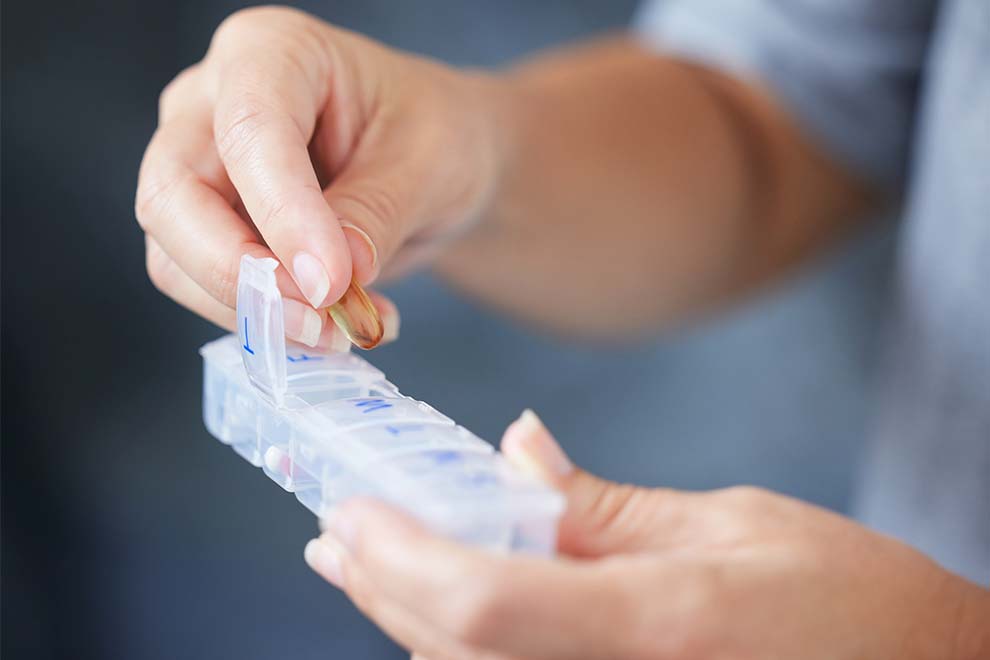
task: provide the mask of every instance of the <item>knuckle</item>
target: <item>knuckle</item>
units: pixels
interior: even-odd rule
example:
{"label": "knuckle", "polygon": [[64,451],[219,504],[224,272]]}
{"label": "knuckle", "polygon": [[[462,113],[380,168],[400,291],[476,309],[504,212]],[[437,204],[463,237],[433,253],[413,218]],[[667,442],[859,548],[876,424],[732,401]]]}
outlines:
{"label": "knuckle", "polygon": [[368,183],[356,189],[340,193],[335,200],[330,201],[330,206],[336,208],[338,199],[342,201],[341,207],[352,207],[359,217],[351,217],[349,213],[344,219],[355,223],[368,234],[379,253],[386,256],[391,255],[398,239],[399,221],[402,205],[398,195],[388,189]]}
{"label": "knuckle", "polygon": [[258,229],[263,234],[270,232],[273,227],[277,227],[286,215],[289,202],[287,195],[271,195],[265,201],[264,206],[264,210],[260,217],[253,219]]}
{"label": "knuckle", "polygon": [[702,495],[706,499],[708,504],[704,509],[705,520],[708,527],[722,539],[737,542],[742,539],[750,538],[764,526],[768,517],[773,515],[774,508],[765,489],[747,485],[741,485],[713,491]]}
{"label": "knuckle", "polygon": [[766,489],[760,487],[749,485],[741,485],[731,487],[721,491],[722,495],[737,509],[743,511],[748,511],[757,510],[765,504],[769,493]]}
{"label": "knuckle", "polygon": [[303,11],[288,7],[270,5],[244,8],[234,12],[224,19],[215,30],[210,49],[222,49],[240,44],[247,38],[254,39],[260,34],[281,35],[288,33],[295,33],[306,28],[317,21]]}
{"label": "knuckle", "polygon": [[237,98],[217,109],[217,115],[214,120],[214,138],[218,153],[224,162],[235,162],[240,160],[251,151],[253,144],[271,117],[269,105],[253,94],[242,92]]}
{"label": "knuckle", "polygon": [[369,229],[379,229],[394,223],[399,215],[400,204],[396,194],[389,190],[380,186],[369,184],[365,184],[350,194],[345,195],[349,202],[360,207],[365,213],[372,225]]}
{"label": "knuckle", "polygon": [[172,287],[172,279],[171,274],[173,267],[172,262],[162,250],[152,243],[148,242],[146,248],[146,269],[149,279],[155,288],[162,293],[168,295]]}
{"label": "knuckle", "polygon": [[270,21],[278,18],[287,11],[283,8],[268,6],[242,8],[227,16],[219,25],[214,33],[214,43],[223,44],[229,39],[238,39],[266,25]]}
{"label": "knuckle", "polygon": [[167,214],[176,189],[182,182],[182,178],[172,177],[154,177],[143,180],[139,186],[135,198],[135,205],[134,212],[138,223],[146,232],[153,227],[158,219]]}
{"label": "knuckle", "polygon": [[598,487],[598,491],[588,505],[587,516],[591,530],[597,535],[606,535],[623,524],[627,512],[633,509],[636,502],[643,497],[647,491],[627,484],[600,483]]}
{"label": "knuckle", "polygon": [[182,71],[164,87],[159,97],[159,116],[164,117],[168,115],[170,111],[187,99],[190,89],[195,83],[200,66],[195,64]]}

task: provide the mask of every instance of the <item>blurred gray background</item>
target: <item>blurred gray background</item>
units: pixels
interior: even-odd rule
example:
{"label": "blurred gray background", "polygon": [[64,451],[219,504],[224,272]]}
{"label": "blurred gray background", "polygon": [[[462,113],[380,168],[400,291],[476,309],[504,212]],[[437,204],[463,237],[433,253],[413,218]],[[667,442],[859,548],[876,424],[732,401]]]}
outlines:
{"label": "blurred gray background", "polygon": [[[200,345],[221,333],[154,292],[143,270],[143,238],[133,219],[133,195],[139,159],[156,123],[157,94],[176,72],[200,58],[216,25],[240,2],[48,2],[4,1],[2,23],[2,406],[2,651],[5,658],[396,658],[404,656],[340,595],[307,570],[301,548],[316,532],[315,520],[291,497],[207,434],[200,421]],[[613,479],[695,489],[751,482],[842,510],[846,507],[859,450],[873,344],[889,259],[889,232],[880,228],[797,276],[793,282],[705,325],[636,347],[594,348],[562,344],[496,318],[421,275],[390,289],[403,314],[402,340],[369,356],[398,384],[492,441],[524,407],[535,407],[578,463]],[[635,8],[633,1],[325,1],[296,3],[304,9],[392,44],[461,65],[499,65],[539,48],[626,26]]]}

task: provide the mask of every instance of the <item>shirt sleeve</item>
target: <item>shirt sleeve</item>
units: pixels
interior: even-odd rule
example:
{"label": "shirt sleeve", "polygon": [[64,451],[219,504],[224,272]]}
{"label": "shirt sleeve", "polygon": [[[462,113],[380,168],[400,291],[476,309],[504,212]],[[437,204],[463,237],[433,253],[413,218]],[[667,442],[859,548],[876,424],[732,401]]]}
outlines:
{"label": "shirt sleeve", "polygon": [[634,23],[636,31],[652,48],[760,81],[770,89],[808,135],[844,166],[884,186],[899,187],[906,173],[918,87],[934,19],[936,0],[653,0],[642,5]]}

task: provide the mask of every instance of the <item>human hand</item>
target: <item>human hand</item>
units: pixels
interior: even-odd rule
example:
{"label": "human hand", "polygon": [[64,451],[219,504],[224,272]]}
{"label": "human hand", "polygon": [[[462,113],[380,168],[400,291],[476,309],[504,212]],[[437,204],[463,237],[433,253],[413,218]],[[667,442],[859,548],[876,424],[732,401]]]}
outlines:
{"label": "human hand", "polygon": [[986,657],[990,650],[990,593],[945,571],[913,549],[840,516],[796,500],[747,486],[697,494],[608,483],[574,467],[534,414],[526,413],[506,431],[501,448],[509,459],[563,491],[569,504],[559,530],[558,559],[493,554],[436,537],[404,514],[371,500],[347,502],[326,521],[327,532],[306,546],[306,561],[324,578],[346,591],[355,604],[403,646],[436,660],[451,658],[861,658]]}
{"label": "human hand", "polygon": [[[217,324],[233,329],[238,263],[242,254],[277,258],[284,267],[276,271],[284,298],[286,335],[308,345],[339,344],[340,335],[320,310],[340,299],[353,278],[367,285],[383,271],[397,273],[424,260],[444,239],[460,231],[483,209],[496,173],[494,142],[480,77],[457,72],[421,58],[404,55],[295,10],[268,7],[237,11],[217,29],[206,57],[173,80],[161,95],[159,126],[144,155],[136,195],[136,217],[146,233],[147,269],[154,284],[173,299]],[[386,339],[398,333],[398,315],[393,304],[377,294],[372,298],[383,317]]]}

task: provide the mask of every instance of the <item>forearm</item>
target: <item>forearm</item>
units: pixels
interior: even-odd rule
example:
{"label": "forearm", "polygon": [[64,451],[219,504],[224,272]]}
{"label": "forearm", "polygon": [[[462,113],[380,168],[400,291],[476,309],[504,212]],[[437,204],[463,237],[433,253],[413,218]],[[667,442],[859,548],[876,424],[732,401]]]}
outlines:
{"label": "forearm", "polygon": [[990,605],[990,590],[958,578],[952,578],[959,581],[960,596],[955,618],[953,641],[953,657],[959,660],[969,660],[986,657],[990,652]]}
{"label": "forearm", "polygon": [[503,167],[485,217],[476,229],[451,246],[438,262],[437,270],[457,287],[511,314],[568,334],[603,337],[637,335],[701,312],[749,290],[826,245],[865,207],[865,190],[814,151],[765,93],[723,76],[648,52],[630,40],[614,40],[542,57],[491,83],[492,104],[497,110]]}

